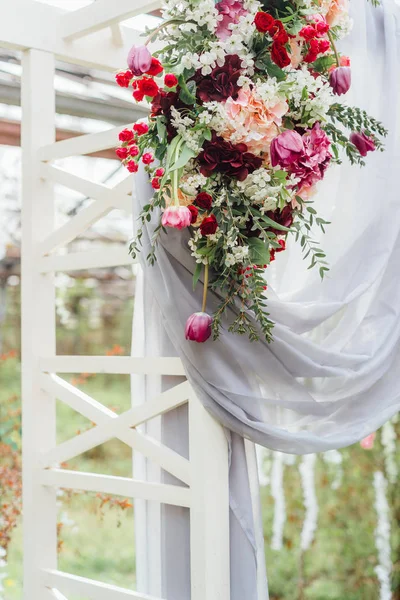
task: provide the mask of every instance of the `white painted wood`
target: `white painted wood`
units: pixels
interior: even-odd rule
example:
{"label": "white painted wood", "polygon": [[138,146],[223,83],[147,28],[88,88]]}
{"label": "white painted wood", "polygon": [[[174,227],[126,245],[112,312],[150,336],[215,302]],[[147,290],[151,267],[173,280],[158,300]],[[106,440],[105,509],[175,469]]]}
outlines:
{"label": "white painted wood", "polygon": [[129,478],[104,475],[59,469],[48,469],[39,471],[37,475],[38,480],[45,486],[68,489],[75,489],[93,492],[98,492],[132,498],[139,498],[177,506],[190,507],[191,490],[180,486],[152,483],[139,481]]}
{"label": "white painted wood", "polygon": [[[118,136],[122,128],[119,126],[99,133],[87,134],[78,136],[57,142],[40,148],[38,155],[39,159],[43,161],[47,161],[70,157],[76,155],[84,155],[113,148],[119,145],[119,141]],[[126,126],[131,127],[132,123]]]}
{"label": "white painted wood", "polygon": [[82,270],[105,268],[110,268],[120,266],[128,266],[134,264],[139,261],[133,259],[130,255],[127,246],[123,245],[117,247],[105,248],[94,251],[80,252],[76,252],[59,255],[51,255],[39,258],[37,262],[40,273],[77,271]]}
{"label": "white painted wood", "polygon": [[46,569],[41,570],[41,578],[45,586],[52,587],[58,587],[66,593],[82,595],[97,600],[163,600],[161,599],[136,592],[112,585],[103,583],[56,570]]}
{"label": "white painted wood", "polygon": [[229,538],[229,476],[227,439],[222,428],[211,416],[193,393],[189,403],[189,432],[190,460],[193,474],[191,490],[192,496],[190,516],[191,534],[191,600],[230,600],[230,561]]}
{"label": "white painted wood", "polygon": [[124,46],[124,43],[122,33],[119,24],[115,24],[117,25],[112,25],[110,29],[111,29],[112,39],[113,43],[116,47],[120,47],[120,48]]}
{"label": "white painted wood", "polygon": [[[55,54],[58,59],[91,68],[114,72],[126,66],[126,56],[132,45],[139,45],[144,42],[141,33],[129,27],[121,27],[121,35],[125,46],[117,47],[114,43],[110,29],[105,29],[94,34],[89,37],[77,40],[73,43],[63,40],[59,32],[60,22],[70,12],[56,7],[31,0],[0,0],[0,11],[5,17],[0,20],[0,46],[7,47],[18,50],[35,49]],[[117,3],[110,2],[111,6]]]}
{"label": "white painted wood", "polygon": [[121,374],[133,374],[133,373],[150,375],[154,374],[173,375],[185,375],[184,369],[181,360],[176,357],[155,357],[147,358],[139,357],[103,356],[43,356],[39,362],[42,371],[50,373],[98,373]]}
{"label": "white painted wood", "polygon": [[55,293],[53,276],[40,274],[34,259],[38,244],[53,226],[54,215],[53,208],[54,199],[52,185],[40,179],[37,152],[40,146],[52,143],[55,137],[54,56],[31,49],[23,53],[22,61],[23,72],[22,79],[22,166],[23,170],[22,189],[22,364],[23,456],[24,583],[24,600],[42,600],[45,591],[39,580],[39,569],[43,567],[57,568],[56,496],[54,490],[43,488],[36,476],[39,454],[47,451],[55,445],[55,403],[53,398],[40,389],[39,356],[45,354],[51,356],[55,354]]}
{"label": "white painted wood", "polygon": [[151,12],[161,7],[161,0],[134,0],[118,0],[118,2],[110,2],[110,0],[97,0],[96,2],[87,6],[64,15],[61,20],[59,31],[62,37],[68,40],[74,40],[80,37],[90,34],[99,30],[119,23],[137,15]]}
{"label": "white painted wood", "polygon": [[[68,187],[74,190],[84,194],[90,198],[97,200],[80,210],[78,214],[71,218],[63,225],[49,234],[39,247],[39,251],[41,255],[45,255],[67,244],[84,232],[93,224],[114,209],[127,209],[128,215],[131,211],[132,201],[130,196],[120,192],[119,187],[111,188],[88,181],[42,162],[41,171],[42,176],[46,175],[44,178]],[[121,185],[126,186],[124,180]]]}

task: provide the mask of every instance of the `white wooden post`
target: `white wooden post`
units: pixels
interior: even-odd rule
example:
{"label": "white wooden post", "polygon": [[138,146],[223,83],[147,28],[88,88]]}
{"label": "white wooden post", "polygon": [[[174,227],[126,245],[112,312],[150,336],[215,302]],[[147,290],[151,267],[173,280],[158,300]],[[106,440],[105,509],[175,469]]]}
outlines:
{"label": "white wooden post", "polygon": [[191,600],[230,600],[230,560],[229,537],[229,475],[227,438],[222,428],[205,409],[194,394],[189,401],[189,434],[190,458],[192,473],[192,496],[190,516],[191,556]]}
{"label": "white wooden post", "polygon": [[38,459],[40,454],[49,450],[55,446],[55,399],[41,389],[39,359],[41,355],[55,355],[55,295],[53,274],[39,272],[38,245],[54,227],[54,201],[52,184],[40,178],[38,152],[39,148],[54,141],[55,127],[54,55],[33,49],[23,52],[22,101],[23,120],[22,125],[23,168],[22,221],[22,391],[23,413],[23,502],[24,536],[24,600],[42,600],[46,593],[39,579],[41,567],[57,569],[56,490],[42,486],[38,477]]}

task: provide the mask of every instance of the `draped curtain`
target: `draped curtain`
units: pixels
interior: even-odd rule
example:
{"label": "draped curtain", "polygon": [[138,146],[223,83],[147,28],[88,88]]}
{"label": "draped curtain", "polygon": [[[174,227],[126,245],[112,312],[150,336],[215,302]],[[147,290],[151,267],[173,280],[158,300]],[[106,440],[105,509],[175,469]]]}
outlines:
{"label": "draped curtain", "polygon": [[[185,321],[189,315],[200,310],[202,289],[192,290],[193,261],[187,247],[187,234],[173,230],[161,236],[157,264],[151,268],[142,260],[145,280],[144,291],[137,304],[143,301],[143,294],[153,299],[159,319],[146,314],[134,327],[134,342],[143,334],[155,342],[146,351],[155,354],[168,341],[167,348],[181,357],[188,377],[202,403],[229,432],[231,468],[231,530],[232,600],[263,600],[267,598],[260,533],[260,520],[253,510],[256,493],[253,476],[249,479],[249,446],[245,449],[245,439],[278,451],[296,454],[319,452],[352,444],[374,431],[399,410],[400,404],[400,276],[400,7],[392,0],[383,0],[381,7],[375,8],[366,0],[350,0],[354,29],[339,49],[351,57],[353,83],[345,103],[358,105],[383,122],[390,131],[385,152],[370,154],[364,169],[343,164],[332,168],[320,186],[315,202],[316,211],[331,223],[321,240],[330,264],[330,271],[322,284],[317,269],[308,270],[298,245],[289,235],[288,248],[267,271],[269,309],[275,324],[273,343],[253,342],[227,332],[229,313],[220,340],[199,345],[184,339]],[[190,600],[188,566],[171,560],[171,548],[180,544],[166,533],[165,564],[162,592],[166,600]],[[138,174],[134,215],[148,201],[152,191],[143,172]],[[162,426],[162,437],[175,439],[181,436],[171,435],[171,427],[186,428],[185,417],[181,415],[178,420],[168,416]],[[180,523],[183,533],[188,526],[187,515],[163,514],[164,532],[174,523]],[[155,222],[150,222],[145,233],[142,257],[146,256]],[[208,312],[216,307],[221,298],[209,293]],[[175,450],[187,454],[187,444],[183,435]],[[161,323],[162,331],[156,341],[152,333]]]}

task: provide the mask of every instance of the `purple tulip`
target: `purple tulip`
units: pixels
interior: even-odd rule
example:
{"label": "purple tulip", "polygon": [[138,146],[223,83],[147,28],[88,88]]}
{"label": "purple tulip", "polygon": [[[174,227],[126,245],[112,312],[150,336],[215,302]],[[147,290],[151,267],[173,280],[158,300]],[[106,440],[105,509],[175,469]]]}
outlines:
{"label": "purple tulip", "polygon": [[351,71],[350,67],[343,66],[335,68],[331,73],[330,78],[330,84],[333,90],[333,93],[337,95],[342,95],[346,93],[350,89],[351,83]]}
{"label": "purple tulip", "polygon": [[186,324],[185,335],[186,339],[200,343],[207,341],[211,335],[212,329],[211,331],[212,318],[206,313],[202,312],[198,312],[191,315],[188,319]]}
{"label": "purple tulip", "polygon": [[350,141],[357,149],[362,156],[365,157],[369,151],[374,151],[376,148],[374,140],[370,137],[362,133],[357,132],[353,132],[350,136]]}
{"label": "purple tulip", "polygon": [[145,46],[141,46],[137,47],[133,46],[128,54],[127,61],[129,68],[135,76],[140,76],[145,73],[150,69],[152,62],[152,56],[147,47]]}
{"label": "purple tulip", "polygon": [[300,134],[292,130],[287,130],[282,133],[272,140],[270,151],[272,167],[279,165],[283,167],[289,166],[300,158],[304,153],[304,145],[302,137]]}

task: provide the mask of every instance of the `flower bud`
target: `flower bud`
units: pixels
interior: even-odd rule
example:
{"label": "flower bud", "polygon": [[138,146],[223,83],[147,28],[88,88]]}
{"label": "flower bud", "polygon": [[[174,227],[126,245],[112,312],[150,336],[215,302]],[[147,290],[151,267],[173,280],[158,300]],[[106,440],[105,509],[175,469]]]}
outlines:
{"label": "flower bud", "polygon": [[334,94],[338,95],[342,95],[346,93],[350,89],[351,83],[351,71],[350,67],[337,67],[331,72],[330,77],[330,84],[333,90]]}
{"label": "flower bud", "polygon": [[188,207],[184,206],[169,206],[164,212],[162,218],[162,225],[165,227],[170,227],[180,229],[182,229],[191,225],[192,217],[191,212]]}
{"label": "flower bud", "polygon": [[200,343],[207,341],[211,335],[212,317],[204,312],[199,312],[191,315],[188,319],[186,324],[185,335],[186,339]]}
{"label": "flower bud", "polygon": [[145,73],[150,69],[152,62],[152,56],[147,47],[145,46],[138,46],[140,47],[133,46],[130,51],[127,58],[127,62],[130,69],[135,76],[140,76]]}
{"label": "flower bud", "polygon": [[363,133],[353,132],[350,136],[350,141],[357,149],[362,156],[365,157],[369,151],[375,151],[376,147],[373,139]]}

